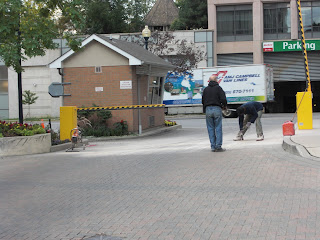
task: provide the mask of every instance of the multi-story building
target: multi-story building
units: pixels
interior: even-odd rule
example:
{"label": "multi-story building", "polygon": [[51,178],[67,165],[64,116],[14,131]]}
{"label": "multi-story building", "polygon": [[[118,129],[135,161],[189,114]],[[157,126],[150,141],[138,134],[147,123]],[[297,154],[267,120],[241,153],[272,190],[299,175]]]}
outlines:
{"label": "multi-story building", "polygon": [[[275,86],[275,97],[276,103],[273,112],[294,112],[296,108],[296,93],[305,90],[307,81],[305,75],[304,59],[301,47],[301,37],[297,3],[297,0],[208,0],[208,28],[214,31],[213,47],[214,51],[213,57],[214,65],[262,64],[269,64],[273,66]],[[320,0],[308,1],[301,0],[301,6],[307,49],[313,98],[314,111],[320,111]]]}

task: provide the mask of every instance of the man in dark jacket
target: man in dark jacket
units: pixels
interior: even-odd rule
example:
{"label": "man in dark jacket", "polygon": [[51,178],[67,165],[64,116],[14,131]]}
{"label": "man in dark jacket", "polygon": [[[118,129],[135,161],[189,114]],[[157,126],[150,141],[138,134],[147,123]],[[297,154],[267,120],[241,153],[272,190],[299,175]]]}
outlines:
{"label": "man in dark jacket", "polygon": [[237,107],[237,112],[239,116],[239,124],[240,130],[234,141],[238,141],[243,140],[243,136],[249,128],[252,123],[256,122],[257,141],[261,141],[264,140],[263,130],[262,129],[261,118],[263,109],[263,105],[259,102],[256,102],[252,101],[254,102],[248,102],[242,105],[238,108]]}
{"label": "man in dark jacket", "polygon": [[224,91],[219,85],[217,81],[217,75],[212,75],[209,79],[209,85],[204,89],[202,97],[203,111],[206,115],[206,123],[209,137],[211,145],[211,151],[216,152],[222,152],[226,150],[222,146],[222,108],[225,108],[227,104],[226,96]]}

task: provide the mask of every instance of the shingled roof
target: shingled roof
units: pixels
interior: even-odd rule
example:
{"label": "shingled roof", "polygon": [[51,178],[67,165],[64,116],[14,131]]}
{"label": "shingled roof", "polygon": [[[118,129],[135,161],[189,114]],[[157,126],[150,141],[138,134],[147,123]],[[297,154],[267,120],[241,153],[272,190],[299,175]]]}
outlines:
{"label": "shingled roof", "polygon": [[173,67],[173,65],[169,62],[168,62],[142,47],[135,43],[133,43],[117,39],[114,39],[110,40],[110,38],[100,35],[98,35],[99,37],[122,50],[127,53],[136,58],[140,60],[144,63],[158,65],[160,65],[168,67]]}
{"label": "shingled roof", "polygon": [[[121,55],[129,59],[129,65],[138,65],[149,64],[159,66],[170,69],[173,69],[174,67],[172,64],[159,57],[142,47],[137,44],[121,40],[115,39],[111,39],[107,37],[100,35],[94,34],[82,41],[82,47],[83,47],[92,41],[97,41],[115,51]],[[51,68],[61,68],[61,63],[66,59],[75,53],[73,50],[69,50],[69,51],[48,65]]]}
{"label": "shingled roof", "polygon": [[146,16],[144,20],[145,24],[151,27],[156,26],[170,26],[177,17],[178,19],[179,11],[179,10],[172,0],[157,0],[153,7],[152,8]]}

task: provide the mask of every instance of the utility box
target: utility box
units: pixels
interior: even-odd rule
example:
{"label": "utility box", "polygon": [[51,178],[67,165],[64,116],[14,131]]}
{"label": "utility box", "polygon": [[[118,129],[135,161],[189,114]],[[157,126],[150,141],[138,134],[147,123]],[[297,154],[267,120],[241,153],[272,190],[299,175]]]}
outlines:
{"label": "utility box", "polygon": [[313,129],[312,109],[312,92],[297,92],[296,98],[297,114],[297,121],[298,129]]}
{"label": "utility box", "polygon": [[60,107],[60,140],[62,140],[62,141],[67,139],[71,140],[71,136],[70,134],[72,129],[76,128],[77,126],[77,107],[73,106],[67,106],[63,107]]}

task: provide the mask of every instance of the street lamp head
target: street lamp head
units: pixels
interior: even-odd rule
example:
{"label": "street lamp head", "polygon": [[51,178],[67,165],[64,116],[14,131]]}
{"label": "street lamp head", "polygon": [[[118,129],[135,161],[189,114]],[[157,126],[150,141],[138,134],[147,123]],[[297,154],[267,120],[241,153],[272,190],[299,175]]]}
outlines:
{"label": "street lamp head", "polygon": [[146,25],[142,32],[142,36],[145,38],[149,38],[151,36],[151,32],[148,27],[147,25]]}
{"label": "street lamp head", "polygon": [[142,32],[142,36],[144,37],[145,41],[145,49],[148,50],[148,40],[151,35],[151,31],[149,30],[147,25],[146,25]]}

